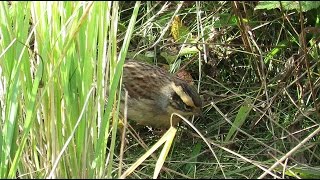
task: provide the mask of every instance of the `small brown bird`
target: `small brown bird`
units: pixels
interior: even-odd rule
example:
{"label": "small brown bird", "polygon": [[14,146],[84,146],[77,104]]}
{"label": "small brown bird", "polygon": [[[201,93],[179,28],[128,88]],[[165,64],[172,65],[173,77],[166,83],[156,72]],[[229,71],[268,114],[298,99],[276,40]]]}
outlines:
{"label": "small brown bird", "polygon": [[[127,114],[129,119],[133,120],[142,125],[150,126],[154,128],[169,128],[171,124],[170,123],[171,114],[174,112],[186,117],[186,116],[197,115],[201,112],[201,108],[202,104],[201,99],[195,88],[184,81],[176,77],[162,69],[156,66],[141,62],[130,60],[125,62],[123,69],[123,86],[128,92],[128,97],[127,101],[128,109]],[[181,118],[173,116],[172,124],[173,126],[177,125]],[[124,108],[124,96],[121,97],[121,107],[122,113]]]}

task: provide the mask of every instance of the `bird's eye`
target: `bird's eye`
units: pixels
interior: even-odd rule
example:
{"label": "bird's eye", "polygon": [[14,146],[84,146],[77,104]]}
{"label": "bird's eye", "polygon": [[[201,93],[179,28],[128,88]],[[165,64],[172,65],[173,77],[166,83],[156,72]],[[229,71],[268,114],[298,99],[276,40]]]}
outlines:
{"label": "bird's eye", "polygon": [[174,108],[184,111],[191,111],[192,109],[192,107],[187,105],[188,104],[184,103],[178,94],[174,93],[172,97],[172,105],[176,107]]}

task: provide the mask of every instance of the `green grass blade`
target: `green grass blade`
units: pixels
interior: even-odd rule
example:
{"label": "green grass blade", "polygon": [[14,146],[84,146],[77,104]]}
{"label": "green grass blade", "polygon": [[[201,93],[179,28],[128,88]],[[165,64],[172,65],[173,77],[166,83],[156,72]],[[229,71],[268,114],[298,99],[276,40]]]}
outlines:
{"label": "green grass blade", "polygon": [[232,137],[235,133],[237,129],[236,127],[240,128],[242,126],[246,119],[252,108],[251,104],[251,100],[247,98],[248,99],[245,99],[244,103],[240,108],[234,122],[232,123],[235,125],[231,127],[225,139],[225,142],[228,142]]}

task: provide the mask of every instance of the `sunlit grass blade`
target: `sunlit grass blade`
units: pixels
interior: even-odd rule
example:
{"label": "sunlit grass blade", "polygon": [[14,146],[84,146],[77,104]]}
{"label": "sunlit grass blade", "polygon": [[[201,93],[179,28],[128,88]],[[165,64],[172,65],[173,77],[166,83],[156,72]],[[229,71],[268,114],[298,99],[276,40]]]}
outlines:
{"label": "sunlit grass blade", "polygon": [[173,127],[170,127],[168,131],[152,146],[149,150],[131,165],[131,167],[126,170],[120,177],[121,178],[125,178],[129,175],[145,160],[155,151],[164,143],[166,143],[166,144],[161,154],[161,160],[159,156],[159,158],[157,164],[156,169],[154,173],[154,177],[157,176],[161,168],[164,161],[165,157],[168,152],[170,148],[170,146],[175,135],[177,130]]}
{"label": "sunlit grass blade", "polygon": [[27,109],[26,120],[24,126],[23,136],[21,141],[21,145],[18,148],[12,163],[8,176],[10,178],[14,178],[16,174],[16,172],[17,166],[19,161],[26,142],[30,131],[32,121],[35,115],[35,111],[34,110],[36,103],[36,97],[39,87],[40,81],[42,77],[42,69],[40,65],[40,69],[37,72],[33,85],[33,88],[31,93],[28,98],[29,100],[29,104],[27,104]]}
{"label": "sunlit grass blade", "polygon": [[158,159],[156,163],[154,172],[153,179],[156,179],[159,175],[161,169],[168,154],[173,141],[176,133],[177,129],[173,127],[169,127],[171,128],[167,131],[169,131],[166,137],[165,136],[166,140],[164,146]]}
{"label": "sunlit grass blade", "polygon": [[76,130],[77,130],[78,125],[79,125],[81,120],[84,113],[84,110],[87,108],[90,96],[91,96],[94,89],[94,87],[92,87],[89,92],[86,99],[85,103],[83,107],[80,115],[71,134],[67,140],[60,153],[59,154],[58,159],[57,157],[56,163],[55,161],[52,169],[48,177],[49,178],[51,179],[54,175],[54,172],[62,155],[69,144],[74,135]]}
{"label": "sunlit grass blade", "polygon": [[[131,38],[134,28],[140,5],[140,1],[136,1],[131,18],[128,27],[128,29],[125,36],[122,47],[120,51],[115,69],[115,73],[113,77],[111,77],[112,81],[110,92],[111,95],[114,94],[116,89],[122,73],[122,69]],[[107,176],[108,177],[112,176],[111,175],[112,169],[113,154],[115,146],[115,142],[117,127],[118,119],[114,119],[112,129],[112,133],[110,149],[110,158],[107,169],[108,169]],[[115,36],[114,38],[110,37],[112,38],[113,45],[116,44],[116,40]],[[109,96],[108,100],[107,109],[110,102],[109,101],[113,102],[113,101]],[[113,48],[114,52],[110,54],[116,55],[116,48]],[[112,73],[113,72],[111,67],[110,69]],[[113,57],[110,58],[111,62]],[[111,28],[111,33],[112,31],[112,26]]]}
{"label": "sunlit grass blade", "polygon": [[[2,57],[0,63],[4,74],[7,78],[4,85],[6,94],[5,99],[5,115],[4,126],[2,127],[1,146],[1,151],[0,168],[0,177],[10,177],[10,173],[12,169],[16,169],[17,164],[11,164],[12,159],[16,154],[18,147],[16,143],[18,140],[18,122],[19,118],[18,112],[21,107],[19,101],[21,97],[27,98],[26,102],[27,102],[29,94],[26,93],[30,88],[30,74],[24,73],[30,69],[28,65],[30,60],[28,59],[25,46],[16,41],[25,42],[28,36],[28,29],[24,28],[28,22],[27,18],[31,15],[27,12],[28,7],[28,3],[24,2],[20,4],[14,3],[9,10],[8,4],[3,4],[6,2],[2,2],[0,8],[2,11],[0,18],[3,20],[1,24],[1,47],[1,51]],[[22,97],[21,93],[25,94]],[[16,25],[12,27],[13,23]]]}

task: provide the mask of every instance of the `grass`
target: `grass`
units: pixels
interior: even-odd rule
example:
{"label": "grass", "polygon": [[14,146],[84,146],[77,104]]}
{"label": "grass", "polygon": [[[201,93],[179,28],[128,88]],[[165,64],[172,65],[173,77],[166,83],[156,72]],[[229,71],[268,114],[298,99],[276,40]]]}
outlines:
{"label": "grass", "polygon": [[[319,160],[319,118],[319,8],[317,4],[299,3],[293,5],[250,2],[146,2],[0,2],[0,112],[1,125],[0,146],[0,178],[154,178],[302,178],[318,178],[320,173]],[[125,58],[133,58],[166,68],[169,72],[179,75],[183,72],[191,76],[203,99],[203,117],[191,119],[194,125],[205,138],[211,147],[186,123],[181,123],[177,131],[171,129],[166,141],[147,128],[133,126],[139,136],[130,128],[126,129],[128,135],[124,136],[118,132],[119,93],[122,69]],[[140,162],[130,174],[126,174],[131,166]],[[154,144],[159,145],[152,154],[149,150]],[[146,160],[137,161],[141,156]],[[164,149],[160,144],[166,144]]]}

